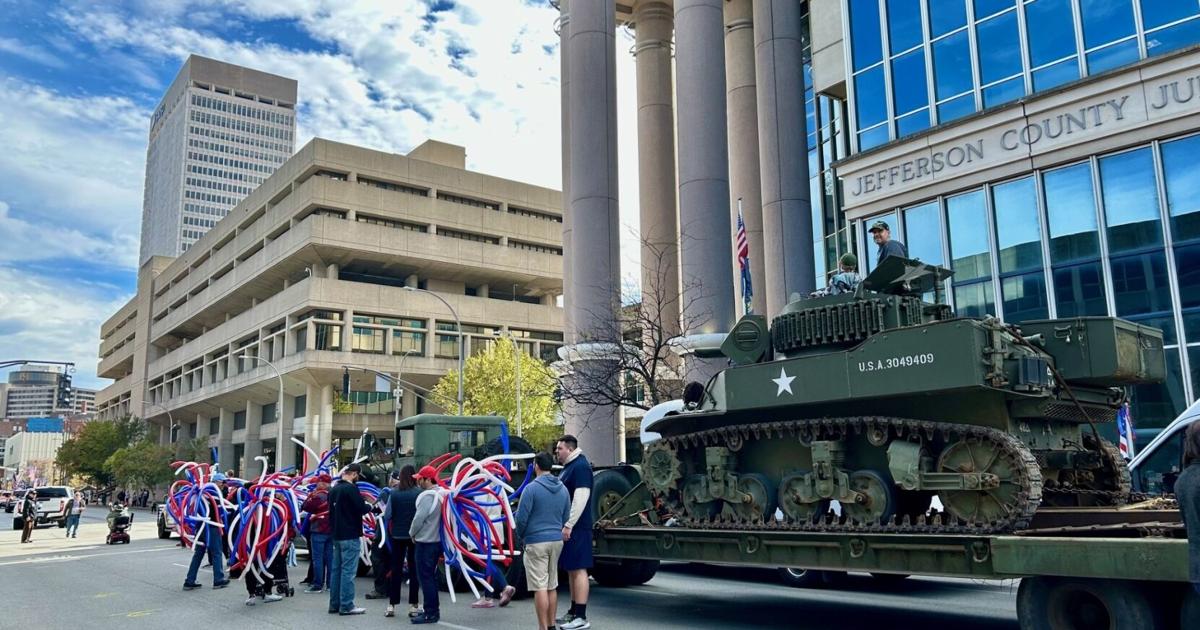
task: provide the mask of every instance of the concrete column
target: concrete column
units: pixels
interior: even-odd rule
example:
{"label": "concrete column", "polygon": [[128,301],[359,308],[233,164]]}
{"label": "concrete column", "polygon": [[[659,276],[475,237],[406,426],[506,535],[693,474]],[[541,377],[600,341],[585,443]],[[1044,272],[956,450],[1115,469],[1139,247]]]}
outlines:
{"label": "concrete column", "polygon": [[806,296],[815,288],[811,208],[802,62],[800,4],[790,0],[754,0],[754,30],[763,211],[763,221],[768,317],[779,314],[793,292]]}
{"label": "concrete column", "polygon": [[[283,442],[277,445],[280,455],[279,463],[281,469],[296,465],[295,450],[295,445],[291,440],[293,433],[293,413],[295,401],[295,397],[290,395],[284,394],[283,401],[284,406],[281,410],[280,416],[283,427]],[[276,429],[276,439],[278,440],[278,429]]]}
{"label": "concrete column", "polygon": [[234,412],[223,407],[219,409],[219,429],[217,441],[218,453],[219,467],[222,472],[233,469],[234,465],[233,438]]}
{"label": "concrete column", "polygon": [[[752,292],[751,308],[758,314],[766,313],[765,272],[759,162],[758,118],[754,61],[753,25],[751,0],[730,0],[724,4],[726,69],[726,99],[728,111],[728,142],[730,166],[730,193],[731,223],[736,235],[737,199],[742,198],[742,210],[750,253]],[[731,258],[734,286],[735,313],[742,313],[740,269],[735,253]]]}
{"label": "concrete column", "polygon": [[637,74],[638,167],[641,252],[641,283],[643,300],[653,301],[645,307],[661,313],[664,332],[670,336],[679,335],[678,225],[676,209],[674,117],[672,64],[673,15],[671,5],[660,0],[642,0],[634,6],[635,38],[634,50]]}
{"label": "concrete column", "polygon": [[[727,137],[723,13],[722,0],[677,0],[675,4],[678,123],[679,188],[682,300],[685,336],[728,332],[734,322],[733,283],[731,266],[733,233],[730,222]],[[718,360],[697,360],[693,358],[685,364],[686,378],[704,382],[721,366]]]}
{"label": "concrete column", "polygon": [[[575,247],[573,241],[573,224],[570,206],[570,108],[569,103],[570,83],[569,60],[568,54],[570,18],[569,9],[570,0],[560,0],[559,34],[560,40],[560,114],[561,140],[561,180],[563,216],[562,229],[563,257],[563,277],[564,287],[573,287],[573,265],[576,258]],[[564,291],[564,318],[565,338],[568,344],[574,342],[573,310],[575,302],[572,288]]]}
{"label": "concrete column", "polygon": [[262,455],[262,446],[261,429],[263,422],[262,407],[252,401],[247,401],[245,406],[246,412],[245,451],[244,450],[245,464],[243,474],[248,478],[259,475],[261,463],[254,461],[255,457]]}
{"label": "concrete column", "polygon": [[305,401],[305,411],[303,421],[303,434],[301,438],[309,447],[321,452],[315,448],[317,431],[319,420],[317,419],[320,402],[320,387],[312,384],[306,384]]}
{"label": "concrete column", "polygon": [[339,266],[336,264],[328,264],[326,268],[326,278],[335,280],[338,279],[339,270]]}
{"label": "concrete column", "polygon": [[416,288],[419,282],[418,276],[415,274],[411,274],[405,278],[405,286]]}
{"label": "concrete column", "polygon": [[[615,320],[619,299],[619,244],[615,48],[615,12],[610,2],[575,2],[572,6],[567,48],[568,75],[575,78],[567,87],[569,127],[569,210],[573,233],[581,237],[572,239],[572,278],[569,292],[572,302],[571,338],[576,342],[595,343],[615,342],[620,339]],[[594,462],[601,465],[615,463],[617,454],[617,414],[614,408],[570,405],[565,414],[566,430],[576,435],[589,451]],[[590,370],[578,365],[574,368],[577,374],[604,374],[604,370]],[[588,359],[585,363],[606,361],[601,357]]]}
{"label": "concrete column", "polygon": [[332,444],[333,422],[333,410],[334,392],[332,383],[321,386],[319,414],[320,418],[319,427],[319,431],[316,435],[316,446],[315,450],[319,453],[324,450],[329,448]]}

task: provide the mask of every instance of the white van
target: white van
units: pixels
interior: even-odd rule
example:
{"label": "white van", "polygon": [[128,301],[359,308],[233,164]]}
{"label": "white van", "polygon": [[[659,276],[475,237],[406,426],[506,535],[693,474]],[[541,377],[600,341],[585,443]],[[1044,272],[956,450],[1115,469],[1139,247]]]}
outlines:
{"label": "white van", "polygon": [[1182,469],[1183,440],[1186,429],[1192,423],[1200,419],[1200,399],[1190,406],[1135,455],[1130,464],[1133,491],[1152,494],[1173,493],[1175,481]]}

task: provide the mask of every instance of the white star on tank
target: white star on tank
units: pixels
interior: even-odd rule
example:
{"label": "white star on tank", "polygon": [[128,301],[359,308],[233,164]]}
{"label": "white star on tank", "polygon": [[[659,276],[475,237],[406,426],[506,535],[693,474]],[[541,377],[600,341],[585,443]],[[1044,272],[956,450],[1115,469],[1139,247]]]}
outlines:
{"label": "white star on tank", "polygon": [[778,386],[777,397],[786,391],[789,394],[794,394],[791,387],[791,383],[796,377],[787,375],[785,368],[781,368],[780,377],[775,379],[770,379]]}

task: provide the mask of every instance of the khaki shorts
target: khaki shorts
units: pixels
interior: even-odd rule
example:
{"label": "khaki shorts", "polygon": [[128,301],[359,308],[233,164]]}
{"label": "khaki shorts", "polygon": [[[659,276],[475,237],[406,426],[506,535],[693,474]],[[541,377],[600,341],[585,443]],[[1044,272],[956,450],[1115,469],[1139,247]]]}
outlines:
{"label": "khaki shorts", "polygon": [[530,591],[547,590],[555,590],[558,586],[558,564],[563,545],[562,540],[552,542],[526,544],[524,555],[524,563],[528,588]]}

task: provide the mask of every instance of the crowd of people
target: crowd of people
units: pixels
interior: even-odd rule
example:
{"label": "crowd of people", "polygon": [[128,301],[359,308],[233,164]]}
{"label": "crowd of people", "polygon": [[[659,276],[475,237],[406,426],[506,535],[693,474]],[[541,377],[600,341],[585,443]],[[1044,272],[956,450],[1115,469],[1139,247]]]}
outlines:
{"label": "crowd of people", "polygon": [[[365,599],[387,599],[384,616],[394,617],[407,589],[408,616],[411,624],[438,624],[442,614],[437,574],[444,547],[443,508],[448,494],[434,466],[407,466],[392,472],[376,503],[369,502],[356,485],[363,471],[353,462],[337,471],[337,479],[322,473],[299,509],[307,516],[306,537],[310,558],[303,594],[328,594],[328,613],[346,616],[366,614],[367,609],[355,603],[355,582],[363,543],[369,544],[375,583]],[[591,627],[587,617],[588,571],[592,564],[591,466],[574,436],[565,435],[558,439],[553,453],[537,453],[531,464],[534,476],[522,492],[513,517],[515,541],[521,546],[527,585],[534,598],[534,612],[540,630],[583,630]],[[243,578],[247,589],[246,605],[281,601],[288,590],[287,553],[275,553],[265,571],[255,570],[242,558],[226,574],[225,559],[230,555],[229,542],[217,527],[205,527],[193,542],[193,553],[183,587],[186,591],[201,588],[197,575],[205,558],[213,569],[212,589],[226,588],[231,579]],[[517,591],[505,578],[505,555],[490,556],[484,568],[488,590],[470,606],[477,608],[506,607]],[[563,617],[557,617],[558,570],[567,572],[571,604]],[[364,516],[374,513],[382,517],[372,539],[364,538]],[[226,476],[216,472],[210,480],[218,484],[222,497],[230,493]],[[484,507],[489,519],[502,519],[503,508],[494,504]],[[563,467],[557,476],[552,473],[555,460]],[[300,532],[288,531],[285,535],[296,536]]]}

